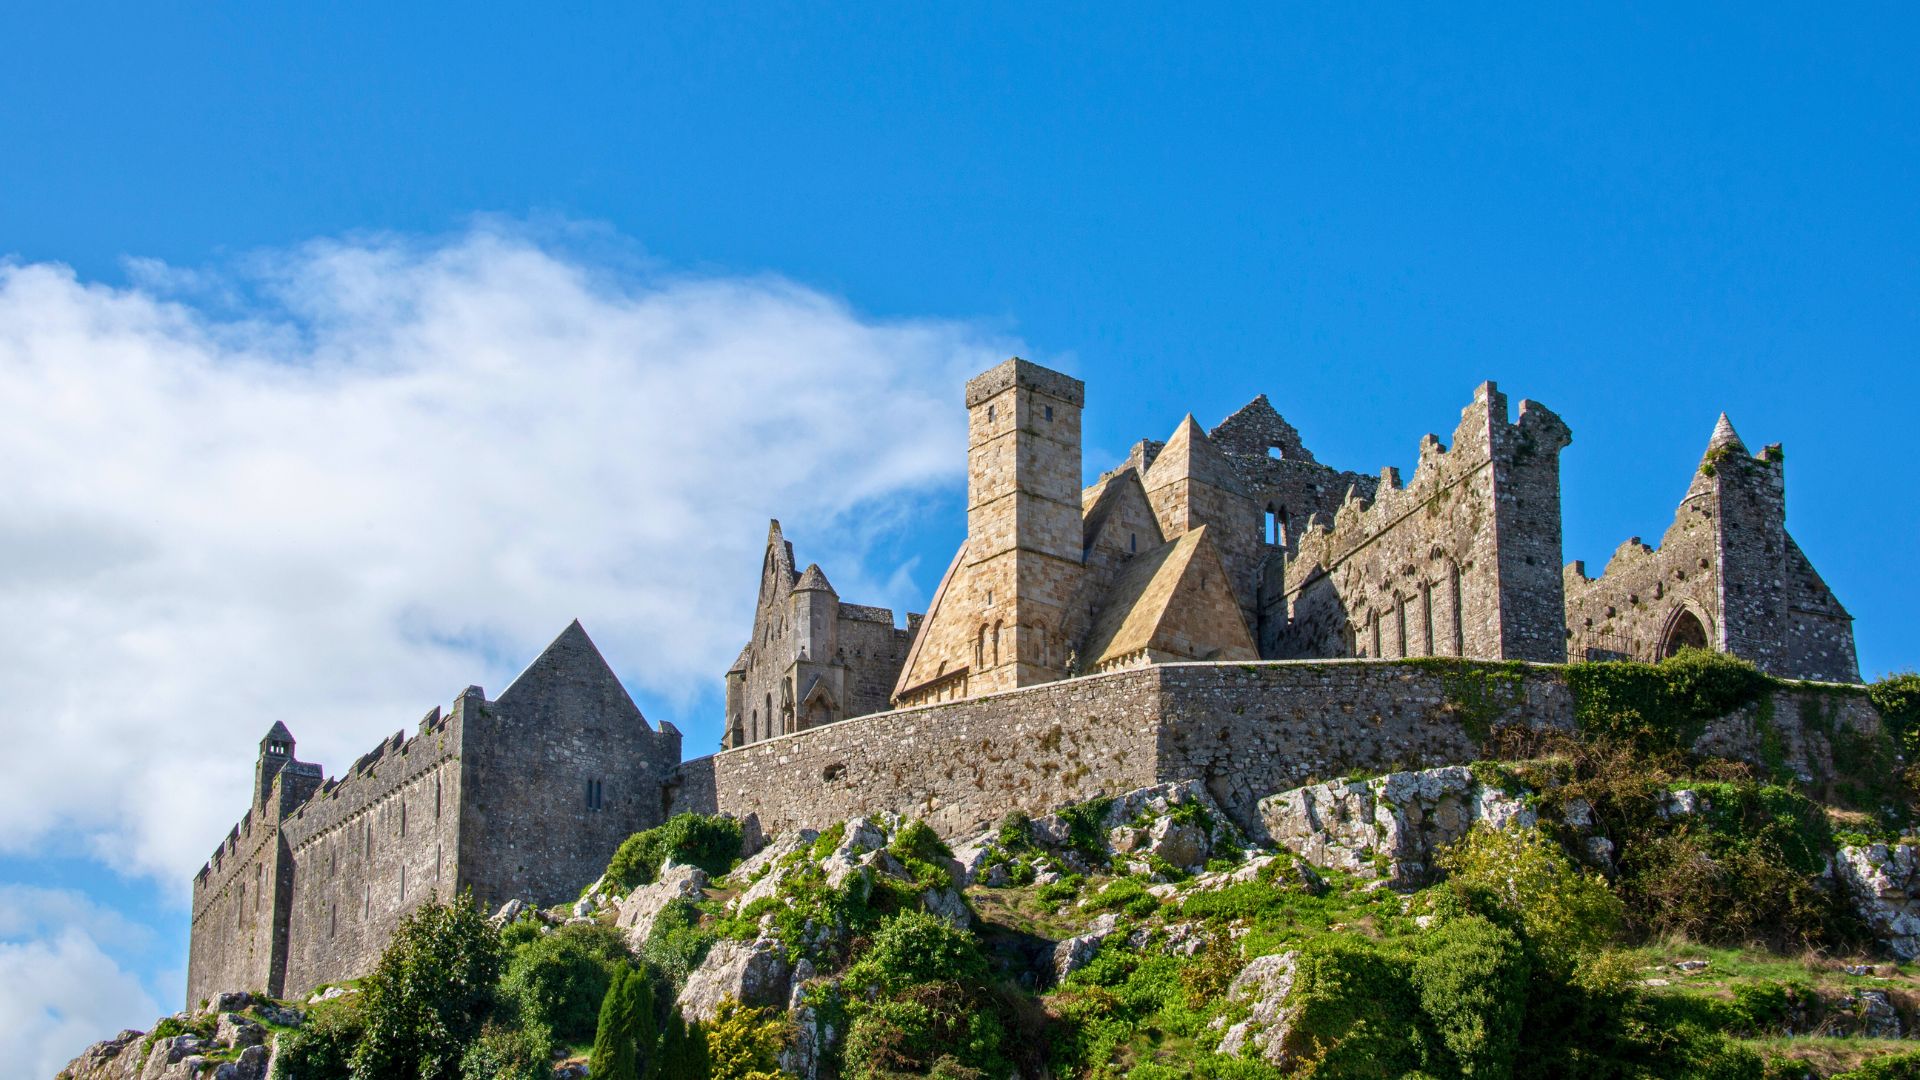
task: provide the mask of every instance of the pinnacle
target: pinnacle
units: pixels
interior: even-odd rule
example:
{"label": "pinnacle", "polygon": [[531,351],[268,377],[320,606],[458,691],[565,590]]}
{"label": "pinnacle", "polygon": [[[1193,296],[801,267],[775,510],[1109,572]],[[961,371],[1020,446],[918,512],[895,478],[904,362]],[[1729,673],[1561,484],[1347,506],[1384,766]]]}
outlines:
{"label": "pinnacle", "polygon": [[1709,443],[1709,450],[1724,448],[1735,448],[1743,452],[1747,449],[1733,427],[1726,413],[1721,412]]}

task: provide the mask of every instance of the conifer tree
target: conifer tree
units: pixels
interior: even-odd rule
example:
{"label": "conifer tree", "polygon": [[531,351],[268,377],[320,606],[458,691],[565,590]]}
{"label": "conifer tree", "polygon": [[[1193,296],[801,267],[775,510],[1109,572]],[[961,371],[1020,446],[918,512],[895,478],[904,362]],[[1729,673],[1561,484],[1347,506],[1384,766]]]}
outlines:
{"label": "conifer tree", "polygon": [[658,1067],[653,1076],[659,1080],[710,1080],[711,1064],[705,1033],[697,1023],[689,1024],[681,1016],[677,1007],[669,1005],[658,1060]]}
{"label": "conifer tree", "polygon": [[616,971],[603,1001],[590,1063],[591,1075],[599,1080],[640,1080],[657,1075],[652,1066],[658,1057],[658,1033],[655,1018],[653,986],[649,973],[643,968],[635,970],[622,963]]}

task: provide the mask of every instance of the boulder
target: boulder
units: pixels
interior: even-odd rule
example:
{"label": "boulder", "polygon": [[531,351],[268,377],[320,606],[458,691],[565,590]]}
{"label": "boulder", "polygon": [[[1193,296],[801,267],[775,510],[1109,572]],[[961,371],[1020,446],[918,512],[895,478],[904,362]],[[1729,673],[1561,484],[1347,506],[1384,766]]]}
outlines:
{"label": "boulder", "polygon": [[704,870],[690,865],[668,863],[654,882],[637,888],[617,904],[616,925],[626,931],[629,944],[637,950],[644,946],[659,915],[671,904],[679,900],[699,901],[709,880]]}
{"label": "boulder", "polygon": [[818,837],[818,831],[810,829],[798,829],[780,835],[754,855],[741,862],[729,875],[732,880],[746,882],[754,880],[760,873],[786,856],[805,847],[810,847]]}
{"label": "boulder", "polygon": [[1880,1039],[1897,1039],[1902,1037],[1902,1027],[1898,1013],[1893,1005],[1887,992],[1883,990],[1855,990],[1850,998],[1858,1025],[1857,1033],[1862,1037]]}
{"label": "boulder", "polygon": [[215,1014],[243,1011],[253,1003],[253,995],[244,991],[220,991],[209,996],[199,1012],[203,1014]]}
{"label": "boulder", "polygon": [[683,1017],[690,1022],[711,1020],[724,999],[731,997],[746,1005],[784,1008],[787,1002],[791,972],[778,942],[764,938],[751,942],[721,941],[714,944],[701,964],[689,976],[677,999]]}
{"label": "boulder", "polygon": [[998,849],[997,832],[989,831],[964,842],[953,848],[954,868],[956,872],[955,885],[960,888],[971,886],[979,877],[989,856]]}
{"label": "boulder", "polygon": [[211,1074],[211,1080],[267,1080],[270,1060],[269,1049],[263,1045],[254,1045],[247,1048],[233,1061],[220,1064]]}
{"label": "boulder", "polygon": [[1920,958],[1920,846],[1876,844],[1840,847],[1831,870],[1854,908],[1879,942],[1894,956],[1904,961]]}
{"label": "boulder", "polygon": [[973,915],[964,898],[956,888],[927,890],[920,898],[925,911],[943,920],[956,929],[965,930],[971,926]]}
{"label": "boulder", "polygon": [[204,1056],[211,1048],[198,1037],[191,1035],[181,1035],[155,1041],[139,1074],[140,1080],[196,1080]]}
{"label": "boulder", "polygon": [[1481,785],[1465,766],[1451,766],[1429,770],[1400,772],[1368,780],[1340,779],[1279,793],[1261,800],[1257,807],[1261,824],[1273,842],[1315,865],[1380,880],[1395,888],[1412,889],[1431,879],[1432,855],[1464,836],[1475,822],[1483,821],[1497,828],[1533,827],[1537,817],[1518,798],[1500,789]]}
{"label": "boulder", "polygon": [[1148,830],[1145,851],[1178,868],[1191,871],[1204,865],[1211,848],[1210,838],[1206,830],[1197,825],[1181,824],[1170,817],[1163,817],[1156,820]]}
{"label": "boulder", "polygon": [[515,898],[507,901],[491,916],[490,921],[494,926],[504,926],[515,921],[529,908],[523,899]]}
{"label": "boulder", "polygon": [[1057,944],[1053,953],[1052,962],[1056,984],[1062,981],[1072,973],[1085,966],[1096,956],[1107,938],[1113,935],[1117,927],[1117,917],[1112,913],[1105,913],[1093,920],[1086,932],[1063,940]]}
{"label": "boulder", "polygon": [[215,1041],[222,1046],[229,1048],[243,1048],[261,1045],[267,1040],[267,1029],[262,1025],[238,1013],[224,1012],[217,1019]]}
{"label": "boulder", "polygon": [[1239,1057],[1246,1047],[1252,1047],[1267,1061],[1277,1066],[1286,1066],[1292,1049],[1286,1045],[1290,1027],[1290,1011],[1287,1000],[1294,984],[1298,953],[1290,952],[1260,957],[1248,963],[1229,985],[1228,994],[1229,1001],[1251,1001],[1251,1008],[1246,1018],[1228,1028],[1217,1047],[1217,1054]]}
{"label": "boulder", "polygon": [[845,858],[884,848],[887,842],[885,832],[865,817],[856,817],[845,821],[843,838],[832,854],[836,858]]}

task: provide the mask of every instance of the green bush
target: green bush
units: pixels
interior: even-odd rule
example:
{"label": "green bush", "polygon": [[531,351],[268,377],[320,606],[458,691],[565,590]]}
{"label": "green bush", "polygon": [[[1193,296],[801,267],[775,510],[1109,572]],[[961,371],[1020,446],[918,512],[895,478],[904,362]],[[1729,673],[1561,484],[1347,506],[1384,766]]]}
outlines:
{"label": "green bush", "polygon": [[712,1022],[705,1027],[710,1077],[714,1080],[779,1080],[778,1055],[790,1034],[790,1026],[783,1016],[768,1009],[747,1008],[730,998],[721,1003]]}
{"label": "green bush", "polygon": [[365,1032],[352,1057],[354,1075],[385,1080],[456,1080],[462,1057],[489,1013],[501,967],[500,937],[467,893],[448,905],[431,901],[407,914],[362,987]]}
{"label": "green bush", "polygon": [[653,926],[641,951],[642,959],[676,988],[683,986],[689,974],[699,965],[715,938],[715,933],[700,926],[701,910],[691,901],[680,899],[671,902],[656,916]]}
{"label": "green bush", "polygon": [[[553,1041],[549,1030],[540,1026],[508,1026],[489,1022],[483,1027],[479,1036],[467,1049],[461,1060],[460,1073],[462,1080],[551,1080],[553,1070],[551,1050]],[[295,1073],[302,1080],[306,1080],[306,1073]]]}
{"label": "green bush", "polygon": [[636,971],[623,964],[615,969],[600,1005],[590,1061],[590,1073],[597,1080],[637,1080],[648,1075],[657,1054],[658,1033],[655,1021],[655,1005],[652,982],[645,970]]}
{"label": "green bush", "polygon": [[305,1025],[282,1033],[278,1039],[273,1080],[350,1080],[353,1052],[364,1036],[365,1024],[357,994],[311,1009]]}
{"label": "green bush", "polygon": [[633,959],[621,931],[607,923],[569,923],[515,949],[508,960],[502,984],[503,993],[517,1002],[528,1022],[545,1026],[564,1042],[577,1042],[590,1038],[594,1033],[599,1002],[606,996],[613,975],[620,965]]}
{"label": "green bush", "polygon": [[1920,1080],[1920,1050],[1889,1055],[1868,1061],[1855,1069],[1834,1075],[1830,1080]]}
{"label": "green bush", "polygon": [[1576,720],[1583,731],[1626,740],[1644,752],[1687,750],[1700,736],[1709,722],[1757,701],[1774,683],[1749,662],[1709,650],[1685,649],[1656,664],[1625,662],[1579,663],[1568,665],[1564,673],[1574,696]]}
{"label": "green bush", "polygon": [[890,853],[903,860],[918,859],[931,862],[952,857],[952,852],[931,827],[919,819],[912,819],[903,824],[897,831],[889,847]]}
{"label": "green bush", "polygon": [[[1435,1057],[1443,1058],[1460,1077],[1509,1077],[1519,1043],[1525,1009],[1529,968],[1521,942],[1513,933],[1480,917],[1450,919],[1421,941],[1410,972],[1411,983],[1437,1042]],[[1440,1071],[1430,1062],[1429,1071]]]}
{"label": "green bush", "polygon": [[981,1009],[968,989],[953,983],[930,983],[906,988],[896,996],[865,1004],[856,1012],[846,1038],[844,1075],[851,1080],[876,1080],[905,1073],[929,1073],[936,1068],[947,1076],[1005,1075],[1005,1064],[999,1053],[1005,1033],[992,1013]]}
{"label": "green bush", "polygon": [[714,876],[723,875],[740,857],[742,832],[739,822],[727,816],[681,813],[659,826],[634,834],[621,844],[607,867],[605,879],[616,890],[624,891],[654,881],[663,862],[668,860],[696,866]]}
{"label": "green bush", "polygon": [[1615,935],[1623,916],[1623,905],[1600,877],[1579,870],[1553,841],[1537,830],[1497,829],[1481,824],[1441,855],[1440,864],[1448,870],[1447,890],[1466,910],[1485,915],[1504,913],[1517,920],[1522,934],[1546,965],[1563,972],[1572,970],[1581,958],[1597,950]]}
{"label": "green bush", "polygon": [[1148,892],[1146,886],[1138,878],[1120,878],[1111,882],[1086,901],[1086,911],[1104,911],[1109,910],[1124,911],[1136,917],[1146,917],[1159,907],[1160,900]]}
{"label": "green bush", "polygon": [[1920,674],[1909,672],[1887,676],[1870,685],[1867,692],[1870,700],[1880,713],[1888,733],[1896,738],[1911,762],[1920,758],[1916,751],[1920,749]]}
{"label": "green bush", "polygon": [[1312,1075],[1329,1080],[1365,1077],[1403,1077],[1420,1066],[1421,1018],[1418,999],[1409,980],[1408,965],[1361,938],[1330,936],[1314,939],[1300,950],[1290,1002],[1293,1008],[1288,1042],[1303,1059],[1316,1061]]}
{"label": "green bush", "polygon": [[974,935],[957,929],[938,917],[917,911],[906,911],[892,917],[874,934],[869,948],[846,973],[845,982],[850,989],[873,989],[889,995],[914,985],[930,983],[953,983],[968,987],[985,986],[989,967]]}
{"label": "green bush", "polygon": [[1034,894],[1041,902],[1052,903],[1059,903],[1075,898],[1084,882],[1084,878],[1077,874],[1071,874],[1039,887]]}

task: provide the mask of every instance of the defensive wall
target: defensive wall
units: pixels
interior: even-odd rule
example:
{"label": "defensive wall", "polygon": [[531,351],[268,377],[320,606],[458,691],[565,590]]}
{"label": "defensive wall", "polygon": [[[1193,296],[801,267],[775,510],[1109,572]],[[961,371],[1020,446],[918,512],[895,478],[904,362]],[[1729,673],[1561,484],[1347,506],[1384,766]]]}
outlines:
{"label": "defensive wall", "polygon": [[[1242,827],[1257,828],[1256,802],[1266,794],[1337,775],[1472,761],[1492,728],[1516,725],[1567,730],[1575,727],[1575,699],[1562,666],[1425,659],[1168,663],[860,717],[684,762],[669,797],[668,812],[726,813],[750,821],[765,835],[886,810],[921,817],[946,836],[964,835],[1016,811],[1033,814],[1159,782],[1199,778]],[[1696,746],[1818,783],[1834,779],[1834,732],[1877,733],[1880,719],[1858,688],[1790,683],[1755,704],[1708,725]]]}

